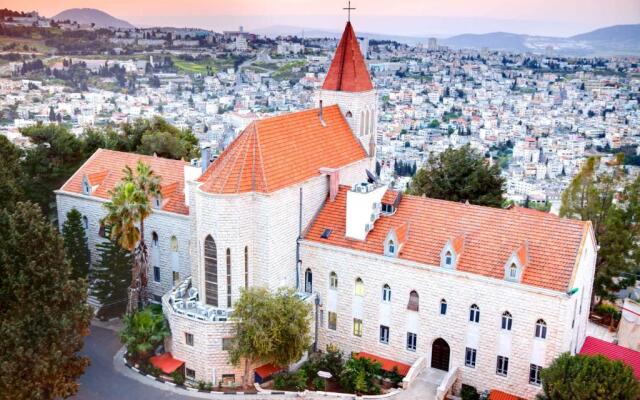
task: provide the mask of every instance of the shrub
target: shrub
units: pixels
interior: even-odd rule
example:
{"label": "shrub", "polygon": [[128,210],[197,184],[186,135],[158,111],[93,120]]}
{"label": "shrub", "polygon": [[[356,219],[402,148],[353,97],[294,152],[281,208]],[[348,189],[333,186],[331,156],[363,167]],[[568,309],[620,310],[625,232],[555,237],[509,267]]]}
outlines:
{"label": "shrub", "polygon": [[606,303],[602,303],[597,305],[594,309],[595,312],[602,315],[609,315],[615,320],[619,320],[621,317],[621,313],[614,305]]}
{"label": "shrub", "polygon": [[199,390],[207,391],[211,391],[213,387],[213,384],[210,382],[206,382],[202,380],[200,380],[197,382],[197,386]]}
{"label": "shrub", "polygon": [[313,379],[312,384],[314,390],[319,391],[325,391],[326,389],[326,382],[323,378],[317,377]]}
{"label": "shrub", "polygon": [[381,364],[365,358],[350,358],[345,364],[340,377],[340,384],[347,391],[358,394],[370,394],[379,393],[380,388],[377,382],[378,377],[381,373]]}
{"label": "shrub", "polygon": [[383,373],[383,377],[388,379],[396,386],[397,386],[402,382],[403,378],[404,377],[400,375],[396,366],[394,366],[392,370],[392,371]]}
{"label": "shrub", "polygon": [[302,368],[294,373],[286,372],[275,375],[274,380],[274,389],[279,390],[302,391],[306,389],[307,377],[306,371]]}
{"label": "shrub", "polygon": [[173,381],[176,385],[184,385],[185,379],[184,375],[179,371],[177,370],[171,374],[171,377]]}
{"label": "shrub", "polygon": [[462,399],[463,400],[478,400],[481,398],[480,397],[475,387],[469,385],[463,384],[462,387],[460,395]]}

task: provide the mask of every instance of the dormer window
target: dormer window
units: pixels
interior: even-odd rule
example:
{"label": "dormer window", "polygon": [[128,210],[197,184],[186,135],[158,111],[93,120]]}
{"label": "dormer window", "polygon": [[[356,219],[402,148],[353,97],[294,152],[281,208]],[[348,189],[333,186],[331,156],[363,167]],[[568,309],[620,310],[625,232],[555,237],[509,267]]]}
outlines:
{"label": "dormer window", "polygon": [[389,240],[387,247],[389,248],[387,250],[392,256],[395,252],[395,244],[393,240]]}
{"label": "dormer window", "polygon": [[512,263],[509,269],[509,278],[512,279],[516,279],[517,277],[517,267],[515,263]]}
{"label": "dormer window", "polygon": [[157,196],[153,198],[153,208],[158,209],[160,209],[162,204],[162,201],[160,196]]}
{"label": "dormer window", "polygon": [[445,255],[445,266],[450,267],[452,266],[453,260],[452,253],[449,251],[447,251]]}
{"label": "dormer window", "polygon": [[515,250],[511,255],[504,266],[504,278],[509,281],[516,282],[521,282],[524,270],[528,264],[529,260],[528,249],[528,243],[525,241],[522,245]]}
{"label": "dormer window", "polygon": [[384,243],[384,256],[398,257],[402,249],[403,244],[406,242],[408,235],[409,228],[408,223],[404,223],[398,227],[390,229],[389,233],[388,233]]}
{"label": "dormer window", "polygon": [[86,195],[91,195],[91,186],[89,182],[87,177],[85,176],[83,179],[82,184],[83,194]]}

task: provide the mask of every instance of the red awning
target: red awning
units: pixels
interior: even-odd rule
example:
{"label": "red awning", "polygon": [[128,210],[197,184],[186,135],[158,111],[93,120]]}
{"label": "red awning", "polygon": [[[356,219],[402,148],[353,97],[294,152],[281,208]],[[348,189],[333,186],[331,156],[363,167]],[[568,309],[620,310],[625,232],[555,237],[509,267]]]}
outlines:
{"label": "red awning", "polygon": [[282,369],[270,363],[267,364],[263,365],[255,369],[255,373],[263,379],[265,379],[278,372]]}
{"label": "red awning", "polygon": [[636,379],[640,380],[640,352],[627,348],[589,336],[585,340],[579,354],[586,355],[601,355],[611,360],[617,360],[621,361],[629,366],[633,369]]}
{"label": "red awning", "polygon": [[171,352],[167,352],[159,356],[154,356],[149,359],[152,365],[159,369],[164,373],[169,374],[173,372],[179,368],[185,363],[183,361],[173,358]]}
{"label": "red awning", "polygon": [[405,364],[385,358],[365,352],[360,352],[353,357],[358,358],[366,358],[376,362],[380,363],[383,370],[391,372],[395,366],[396,368],[397,366],[398,374],[402,376],[406,376],[410,368],[410,365]]}
{"label": "red awning", "polygon": [[493,389],[490,393],[489,398],[489,400],[525,400],[522,398],[508,393]]}

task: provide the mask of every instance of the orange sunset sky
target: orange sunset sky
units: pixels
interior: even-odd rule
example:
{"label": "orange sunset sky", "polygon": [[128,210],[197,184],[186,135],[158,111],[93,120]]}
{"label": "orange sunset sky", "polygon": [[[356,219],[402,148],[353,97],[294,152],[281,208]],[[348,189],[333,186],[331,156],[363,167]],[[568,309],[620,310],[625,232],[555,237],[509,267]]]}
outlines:
{"label": "orange sunset sky", "polygon": [[[359,23],[368,31],[403,34],[412,33],[442,33],[483,32],[505,30],[537,34],[569,35],[609,25],[640,22],[640,0],[401,0],[353,0],[351,5],[357,8],[353,15],[354,23]],[[210,29],[230,28],[224,24],[236,25],[243,24],[249,29],[273,25],[292,25],[310,28],[334,28],[337,21],[344,20],[346,1],[340,0],[184,0],[177,1],[149,0],[2,0],[2,7],[25,11],[35,10],[46,16],[52,16],[64,9],[78,7],[97,8],[139,26],[163,25],[199,27]],[[399,22],[401,17],[409,17],[406,23]],[[222,20],[219,16],[233,16]],[[420,17],[428,17],[420,22]]]}

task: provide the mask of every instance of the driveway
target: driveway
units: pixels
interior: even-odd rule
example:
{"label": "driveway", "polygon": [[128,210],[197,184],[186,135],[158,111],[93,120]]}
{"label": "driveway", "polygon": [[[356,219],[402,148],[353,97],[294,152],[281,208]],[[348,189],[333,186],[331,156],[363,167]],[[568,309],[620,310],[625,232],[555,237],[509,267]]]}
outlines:
{"label": "driveway", "polygon": [[[138,381],[122,374],[114,369],[114,356],[122,346],[115,331],[91,325],[91,334],[85,340],[85,344],[82,353],[90,358],[91,364],[80,379],[80,388],[78,394],[71,398],[81,400],[106,400],[127,399],[146,400],[167,399],[187,400],[199,398],[179,394],[172,391],[163,390]],[[140,379],[148,379],[141,376]]]}

